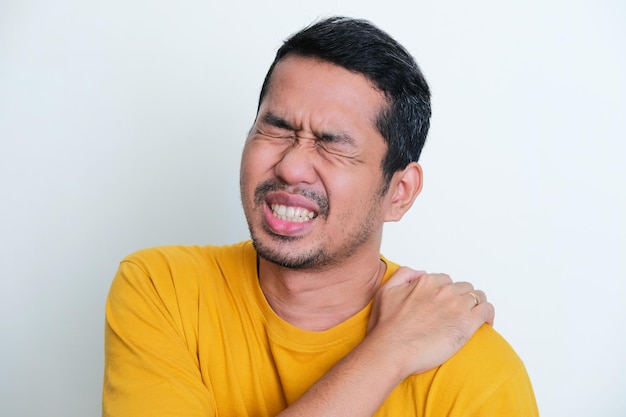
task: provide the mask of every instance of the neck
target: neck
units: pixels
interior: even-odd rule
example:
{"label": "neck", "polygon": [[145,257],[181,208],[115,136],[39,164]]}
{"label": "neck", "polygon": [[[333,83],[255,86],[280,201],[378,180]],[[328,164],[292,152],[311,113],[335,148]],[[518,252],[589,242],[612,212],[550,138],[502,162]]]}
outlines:
{"label": "neck", "polygon": [[320,331],[336,326],[361,310],[371,301],[381,282],[386,270],[386,266],[378,256],[369,258],[369,262],[364,262],[360,259],[354,259],[339,266],[320,271],[302,271],[285,268],[259,258],[259,279],[261,288],[270,306],[281,318],[294,325],[305,330]]}

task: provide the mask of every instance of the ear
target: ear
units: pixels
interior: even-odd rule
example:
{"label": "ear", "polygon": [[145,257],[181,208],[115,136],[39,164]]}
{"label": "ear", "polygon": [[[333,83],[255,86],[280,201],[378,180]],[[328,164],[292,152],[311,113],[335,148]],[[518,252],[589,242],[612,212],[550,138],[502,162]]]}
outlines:
{"label": "ear", "polygon": [[421,191],[423,182],[423,175],[421,166],[416,162],[411,162],[404,170],[396,172],[392,178],[387,195],[388,206],[386,210],[385,221],[399,221],[412,205],[415,199]]}

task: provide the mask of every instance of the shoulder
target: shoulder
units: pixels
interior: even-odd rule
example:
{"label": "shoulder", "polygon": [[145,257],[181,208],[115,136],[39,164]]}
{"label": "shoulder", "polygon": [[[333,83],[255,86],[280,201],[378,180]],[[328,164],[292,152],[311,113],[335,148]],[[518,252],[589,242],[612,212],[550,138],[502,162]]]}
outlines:
{"label": "shoulder", "polygon": [[[523,363],[511,346],[492,326],[486,324],[481,326],[462,348],[451,358],[437,369],[437,373],[460,373],[467,375],[479,374],[483,377],[487,374],[494,379],[505,379],[512,373],[524,368]],[[399,265],[381,255],[381,259],[387,266],[385,281],[399,269]]]}
{"label": "shoulder", "polygon": [[524,368],[523,363],[517,354],[507,341],[491,326],[486,325],[481,326],[463,348],[447,362],[442,366],[457,369],[461,369],[469,375],[475,374],[490,375],[495,379],[506,379],[512,373]]}
{"label": "shoulder", "polygon": [[[434,371],[430,393],[443,404],[452,404],[452,409],[462,407],[467,415],[483,415],[482,410],[491,409],[500,411],[516,409],[518,410],[507,415],[536,415],[531,411],[537,409],[531,385],[524,364],[512,347],[495,329],[485,323],[474,335],[460,351]],[[524,409],[527,414],[517,414]]]}
{"label": "shoulder", "polygon": [[146,320],[151,317],[155,323],[162,317],[169,317],[178,325],[198,322],[199,306],[206,308],[222,303],[233,291],[233,286],[237,286],[236,291],[240,293],[243,279],[233,279],[255,273],[255,252],[250,242],[243,242],[234,245],[224,246],[165,246],[140,250],[123,259],[109,289],[106,306],[108,322],[128,321],[128,317],[142,317]]}
{"label": "shoulder", "polygon": [[228,276],[241,271],[254,265],[256,255],[251,243],[247,241],[231,245],[219,246],[165,246],[143,249],[129,255],[122,260],[112,284],[111,292],[123,291],[125,293],[135,290],[141,289],[162,294],[185,293],[191,295],[197,294],[200,288],[209,285],[216,285]]}
{"label": "shoulder", "polygon": [[219,246],[210,245],[206,246],[188,246],[178,245],[162,246],[144,249],[135,252],[125,257],[120,264],[129,263],[148,271],[154,269],[166,267],[170,268],[175,267],[197,267],[213,263],[236,261],[246,256],[250,256],[254,251],[251,242],[246,241],[235,244]]}

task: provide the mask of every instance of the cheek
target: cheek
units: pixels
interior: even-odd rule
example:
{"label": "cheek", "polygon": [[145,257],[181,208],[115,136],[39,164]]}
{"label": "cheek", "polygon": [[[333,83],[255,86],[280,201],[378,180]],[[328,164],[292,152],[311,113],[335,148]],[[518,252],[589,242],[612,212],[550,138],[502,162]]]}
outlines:
{"label": "cheek", "polygon": [[325,171],[330,175],[326,175],[327,183],[332,191],[339,199],[351,201],[354,204],[361,204],[370,202],[373,198],[378,196],[381,183],[382,183],[382,174],[378,175],[366,169],[361,169],[355,172],[347,173],[337,169],[334,176],[329,170]]}
{"label": "cheek", "polygon": [[332,210],[336,210],[337,214],[349,212],[359,212],[360,208],[366,200],[368,200],[370,186],[367,180],[363,180],[357,175],[349,175],[339,172],[334,175],[331,170],[326,170],[325,175],[326,181],[323,180]]}
{"label": "cheek", "polygon": [[242,158],[240,168],[240,175],[242,184],[248,184],[254,180],[258,176],[259,170],[259,153],[254,151],[251,146],[247,144],[244,148],[242,154]]}
{"label": "cheek", "polygon": [[269,146],[265,146],[255,141],[253,141],[246,144],[242,153],[241,172],[242,178],[245,174],[250,180],[259,179],[259,176],[269,171],[276,162],[274,161],[277,159],[276,152]]}
{"label": "cheek", "polygon": [[335,176],[333,181],[329,176],[329,180],[332,185],[327,188],[331,207],[331,211],[335,212],[340,222],[350,223],[365,216],[375,216],[380,209],[383,202],[380,193],[382,181],[382,174],[378,175],[374,175],[374,173],[362,171],[353,175],[340,177],[339,175]]}
{"label": "cheek", "polygon": [[242,197],[249,197],[251,192],[250,187],[254,187],[254,181],[256,176],[258,176],[255,171],[254,159],[250,156],[254,154],[251,151],[249,144],[246,144],[242,153],[242,157],[240,167],[240,186]]}
{"label": "cheek", "polygon": [[272,167],[275,163],[276,155],[267,147],[261,145],[254,141],[246,143],[244,147],[240,167],[240,191],[242,198],[244,204],[254,205],[254,196],[256,188],[260,183],[268,179],[271,174]]}

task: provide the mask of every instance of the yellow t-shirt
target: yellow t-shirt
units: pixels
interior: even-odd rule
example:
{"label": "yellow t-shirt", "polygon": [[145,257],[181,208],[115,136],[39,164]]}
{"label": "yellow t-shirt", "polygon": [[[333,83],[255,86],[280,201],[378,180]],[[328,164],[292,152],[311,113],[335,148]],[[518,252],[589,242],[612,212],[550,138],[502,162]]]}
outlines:
{"label": "yellow t-shirt", "polygon": [[[274,416],[296,400],[312,385],[365,337],[370,305],[335,328],[319,332],[306,331],[291,325],[276,315],[266,301],[258,283],[255,250],[249,241],[230,246],[171,246],[140,251],[124,259],[112,284],[106,306],[105,373],[103,393],[103,417],[151,417]],[[490,327],[485,324],[460,351],[439,368],[405,379],[390,395],[375,416],[448,416],[537,416],[538,412],[530,382],[522,362],[505,340]],[[386,260],[387,268],[386,279],[399,267]]]}

